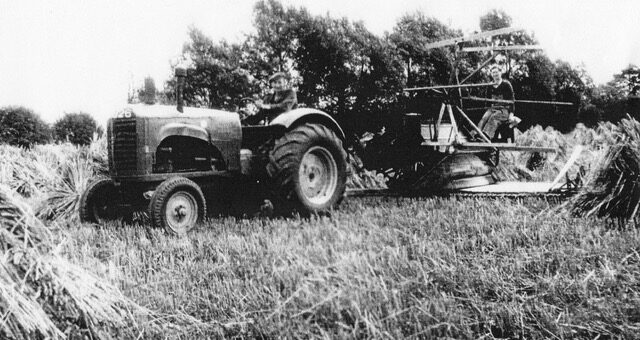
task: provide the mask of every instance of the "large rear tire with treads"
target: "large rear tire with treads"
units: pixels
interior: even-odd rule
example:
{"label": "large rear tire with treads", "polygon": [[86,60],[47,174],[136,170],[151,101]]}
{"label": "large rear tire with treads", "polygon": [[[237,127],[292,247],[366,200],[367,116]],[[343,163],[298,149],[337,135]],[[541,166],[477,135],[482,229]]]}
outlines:
{"label": "large rear tire with treads", "polygon": [[277,198],[288,207],[303,213],[313,213],[327,211],[339,204],[343,197],[346,185],[347,171],[347,155],[342,146],[342,142],[335,132],[322,124],[304,124],[291,130],[278,140],[269,156],[267,171],[272,181],[271,185],[276,193]]}

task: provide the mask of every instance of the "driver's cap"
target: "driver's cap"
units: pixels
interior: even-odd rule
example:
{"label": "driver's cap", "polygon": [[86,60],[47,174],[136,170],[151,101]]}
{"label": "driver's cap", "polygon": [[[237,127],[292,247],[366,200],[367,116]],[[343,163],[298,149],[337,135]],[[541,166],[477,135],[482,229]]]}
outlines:
{"label": "driver's cap", "polygon": [[271,78],[269,78],[268,82],[270,83],[279,79],[285,79],[286,81],[287,77],[286,74],[282,72],[278,72],[269,77]]}

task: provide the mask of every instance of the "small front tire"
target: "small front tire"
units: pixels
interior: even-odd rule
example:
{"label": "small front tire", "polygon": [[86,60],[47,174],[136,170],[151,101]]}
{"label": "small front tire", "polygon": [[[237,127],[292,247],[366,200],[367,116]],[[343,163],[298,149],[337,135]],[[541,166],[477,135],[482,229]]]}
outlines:
{"label": "small front tire", "polygon": [[115,204],[114,204],[117,197],[117,190],[113,181],[107,178],[103,178],[94,181],[90,183],[80,197],[80,204],[79,213],[81,222],[85,222],[103,224],[109,221],[115,220],[117,217],[117,210]]}
{"label": "small front tire", "polygon": [[150,200],[149,211],[151,222],[154,227],[160,227],[165,229],[169,233],[179,235],[183,235],[187,233],[198,223],[202,222],[206,213],[206,202],[203,194],[199,186],[194,182],[186,178],[180,177],[172,177],[161,183],[156,189]]}

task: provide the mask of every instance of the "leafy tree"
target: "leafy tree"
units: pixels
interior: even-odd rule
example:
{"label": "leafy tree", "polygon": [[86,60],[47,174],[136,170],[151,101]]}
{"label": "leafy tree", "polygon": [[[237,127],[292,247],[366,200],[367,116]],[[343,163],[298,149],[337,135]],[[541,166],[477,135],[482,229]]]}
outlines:
{"label": "leafy tree", "polygon": [[434,18],[426,17],[423,13],[417,12],[413,14],[408,14],[400,18],[394,27],[389,37],[404,62],[407,78],[407,87],[449,84],[451,79],[454,57],[448,48],[428,49],[424,48],[426,44],[461,35],[460,31],[452,29]]}
{"label": "leafy tree", "polygon": [[53,129],[54,139],[59,142],[70,142],[77,145],[87,145],[91,143],[94,133],[98,133],[97,123],[93,117],[89,114],[80,112],[81,113],[67,113],[53,125]]}
{"label": "leafy tree", "polygon": [[18,146],[26,147],[30,147],[35,144],[47,143],[50,139],[50,128],[39,116],[31,110],[27,108],[19,106],[10,106],[0,108],[0,143],[5,143]]}
{"label": "leafy tree", "polygon": [[614,75],[613,79],[604,85],[600,85],[594,89],[591,101],[597,108],[603,112],[603,119],[615,122],[625,117],[627,113],[637,116],[639,115],[636,106],[627,104],[636,104],[635,100],[640,91],[640,68],[634,65],[629,65],[619,73]]}
{"label": "leafy tree", "polygon": [[630,64],[629,66],[622,70],[620,74],[616,74],[610,86],[614,86],[618,89],[618,93],[622,96],[617,97],[614,105],[623,106],[619,104],[624,102],[624,112],[621,112],[617,109],[612,110],[613,116],[616,120],[629,114],[638,119],[640,119],[640,98],[637,97],[640,95],[640,67]]}
{"label": "leafy tree", "polygon": [[487,14],[483,15],[480,19],[480,25],[481,31],[488,31],[495,30],[512,26],[512,18],[503,11],[502,10],[492,9]]}
{"label": "leafy tree", "polygon": [[626,113],[626,101],[627,93],[624,88],[618,86],[611,80],[609,83],[597,86],[594,90],[594,93],[591,102],[604,113],[602,119],[614,122],[618,121],[624,117]]}
{"label": "leafy tree", "polygon": [[[421,11],[401,16],[388,37],[403,64],[403,77],[405,77],[406,87],[415,87],[451,84],[455,82],[455,69],[465,69],[465,64],[456,64],[456,58],[449,47],[437,48],[426,48],[427,44],[462,35],[461,31],[453,29],[434,18],[425,16]],[[441,103],[439,99],[434,98],[425,92],[414,92],[405,97],[404,112],[418,112],[423,113],[438,112]],[[396,120],[401,117],[395,114]],[[398,124],[392,121],[389,125]]]}
{"label": "leafy tree", "polygon": [[[402,86],[401,65],[395,55],[393,46],[387,40],[378,38],[370,32],[359,22],[353,23],[344,18],[336,19],[326,16],[312,16],[305,9],[285,8],[278,2],[271,0],[258,2],[255,8],[255,23],[257,34],[251,38],[258,53],[252,53],[261,59],[252,65],[263,66],[271,63],[272,71],[285,70],[294,76],[294,80],[298,87],[298,100],[305,105],[320,108],[335,116],[349,130],[357,130],[370,129],[365,125],[376,125],[382,112],[386,112],[396,101],[396,94]],[[265,70],[257,66],[256,70]]]}
{"label": "leafy tree", "polygon": [[[242,99],[254,91],[252,84],[252,78],[249,71],[243,63],[244,52],[242,46],[222,41],[215,43],[198,29],[191,27],[189,33],[190,41],[183,46],[182,58],[190,64],[187,70],[187,79],[184,89],[184,100],[187,105],[194,106],[234,110],[242,103]],[[172,79],[165,85],[165,93],[169,101],[175,101],[175,94],[176,80]]]}
{"label": "leafy tree", "polygon": [[612,85],[617,87],[628,95],[632,92],[637,96],[640,89],[640,67],[632,64],[622,70],[620,74],[615,74],[612,83]]}
{"label": "leafy tree", "polygon": [[291,71],[293,67],[294,57],[295,52],[298,47],[298,40],[301,28],[308,28],[308,24],[312,19],[311,15],[304,9],[299,9],[291,8],[285,9],[283,5],[277,1],[274,0],[258,1],[254,8],[254,25],[257,29],[257,33],[248,37],[248,43],[251,48],[251,52],[250,56],[255,66],[259,66],[265,77],[270,73],[276,71]]}
{"label": "leafy tree", "polygon": [[512,82],[517,90],[518,99],[545,100],[553,100],[555,95],[555,65],[545,54],[537,54],[524,61],[524,69],[522,73],[516,75],[512,78]]}
{"label": "leafy tree", "polygon": [[568,63],[558,59],[555,63],[555,72],[554,76],[555,80],[555,85],[554,90],[556,94],[556,100],[561,101],[572,102],[584,106],[588,105],[595,86],[592,79],[582,65],[575,67],[572,66]]}
{"label": "leafy tree", "polygon": [[[505,69],[509,71],[508,76],[513,79],[526,76],[528,72],[527,63],[531,58],[535,58],[540,52],[529,50],[522,51],[514,50],[507,53],[501,53],[496,59],[499,63],[504,64]],[[535,37],[527,32],[522,30],[506,34],[496,35],[489,38],[490,45],[497,46],[532,45],[537,43]],[[512,26],[512,19],[505,11],[493,9],[480,18],[480,27],[482,32],[504,28]],[[490,52],[485,52],[482,60],[488,57]]]}
{"label": "leafy tree", "polygon": [[556,117],[561,117],[552,123],[562,131],[571,130],[579,120],[588,126],[593,126],[599,120],[600,114],[595,108],[585,108],[588,106],[588,99],[593,88],[593,84],[591,79],[582,68],[574,68],[569,63],[559,60],[555,62],[554,81],[554,85],[555,101],[568,102],[575,104],[572,106],[560,106],[556,107]]}
{"label": "leafy tree", "polygon": [[[532,75],[539,78],[532,83],[545,83],[543,78],[550,79],[549,72],[541,78],[544,73],[539,72],[552,68],[552,63],[542,52],[529,50],[521,51],[515,50],[507,52],[500,52],[496,59],[499,64],[503,64],[505,70],[508,71],[507,78],[516,83]],[[526,45],[536,44],[537,42],[534,36],[525,31],[516,31],[511,33],[492,36],[488,38],[490,46],[503,46]],[[501,10],[493,9],[480,18],[480,26],[482,32],[504,28],[512,26],[512,19],[508,14]],[[484,60],[489,57],[492,52],[483,52],[481,60]],[[486,77],[489,77],[488,72],[485,72]],[[543,65],[535,65],[540,62]],[[551,84],[547,81],[547,86]]]}

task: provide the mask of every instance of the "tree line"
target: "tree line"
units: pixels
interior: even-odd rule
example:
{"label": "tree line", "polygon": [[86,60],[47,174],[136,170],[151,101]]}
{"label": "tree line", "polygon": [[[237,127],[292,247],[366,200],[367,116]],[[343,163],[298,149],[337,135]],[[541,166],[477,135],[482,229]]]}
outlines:
{"label": "tree line", "polygon": [[[321,109],[332,115],[350,132],[374,131],[398,118],[400,113],[433,110],[434,104],[424,94],[410,95],[402,90],[408,87],[452,84],[455,78],[464,79],[492,52],[456,53],[450,48],[426,49],[425,44],[462,35],[462,32],[420,12],[408,14],[401,17],[391,31],[379,37],[372,33],[362,23],[328,16],[313,15],[304,8],[286,7],[275,0],[263,0],[254,5],[254,33],[249,35],[241,42],[214,41],[194,26],[189,29],[189,40],[183,45],[182,58],[188,65],[188,80],[184,93],[187,105],[236,110],[247,104],[244,98],[267,91],[266,78],[278,70],[290,74],[301,105]],[[516,105],[516,114],[523,118],[524,127],[537,124],[554,127],[562,131],[569,131],[580,121],[591,127],[601,120],[619,121],[628,111],[627,96],[638,83],[639,68],[630,65],[606,85],[595,86],[586,71],[561,60],[552,61],[542,50],[509,51],[509,57],[499,56],[494,60],[508,70],[507,76],[513,85],[517,99],[544,101],[571,102],[573,106],[547,105],[524,103]],[[493,10],[479,18],[481,32],[511,26],[512,20],[504,11]],[[524,31],[491,37],[490,45],[505,46],[538,43],[534,36]],[[165,83],[164,97],[170,102],[174,100],[175,79]],[[490,80],[488,72],[478,72],[468,82],[485,82]],[[480,115],[482,108],[469,104],[470,115]],[[483,96],[482,90],[474,90],[470,95]],[[471,42],[471,47],[481,43]]]}
{"label": "tree line", "polygon": [[97,125],[96,121],[90,114],[81,112],[77,113],[67,113],[51,126],[42,120],[40,116],[32,110],[21,106],[7,106],[0,108],[0,144],[4,143],[28,148],[36,144],[45,144],[52,141],[59,142],[68,142],[78,145],[85,145],[90,144],[95,135],[102,135],[103,129]]}
{"label": "tree line", "polygon": [[[254,7],[254,32],[240,42],[214,41],[196,27],[191,27],[181,55],[182,62],[187,65],[187,82],[183,92],[187,105],[237,111],[247,104],[246,97],[264,94],[268,89],[267,78],[276,71],[288,72],[297,91],[300,106],[314,107],[328,112],[351,134],[380,130],[383,126],[396,125],[404,112],[431,112],[439,110],[440,101],[423,93],[413,94],[403,92],[403,88],[449,84],[468,77],[488,57],[490,52],[461,53],[449,48],[427,49],[429,43],[462,35],[461,31],[421,12],[410,13],[399,18],[392,30],[379,37],[369,31],[362,22],[311,14],[305,8],[287,7],[275,0],[261,0]],[[596,86],[582,66],[575,67],[562,60],[552,61],[542,50],[510,51],[507,57],[499,54],[494,60],[506,70],[517,99],[528,100],[570,102],[573,106],[565,106],[518,103],[515,113],[523,119],[522,130],[532,125],[551,126],[565,132],[570,131],[579,121],[592,127],[602,120],[617,121],[628,113],[640,117],[640,68],[630,64],[606,84]],[[29,109],[20,107],[0,107],[0,141],[24,146],[52,140],[87,143],[99,128],[89,114],[67,114],[51,128]],[[511,26],[513,20],[504,11],[492,10],[479,18],[480,31],[488,31]],[[538,43],[535,36],[525,31],[491,37],[489,43],[495,47]],[[175,79],[170,79],[158,93],[159,101],[175,104]],[[477,120],[484,110],[483,103],[465,102],[465,111]],[[490,78],[486,70],[470,77],[468,83],[488,82]],[[469,95],[483,97],[483,89],[474,89]],[[472,47],[483,43],[477,41],[468,43]],[[138,96],[131,96],[130,101],[139,101]]]}

